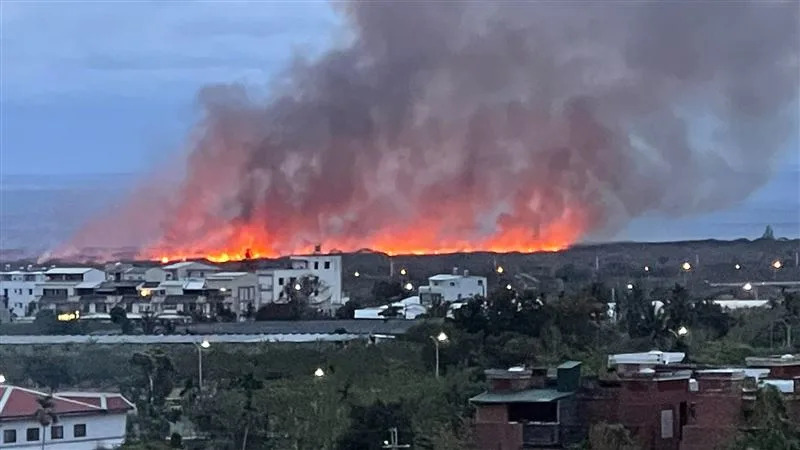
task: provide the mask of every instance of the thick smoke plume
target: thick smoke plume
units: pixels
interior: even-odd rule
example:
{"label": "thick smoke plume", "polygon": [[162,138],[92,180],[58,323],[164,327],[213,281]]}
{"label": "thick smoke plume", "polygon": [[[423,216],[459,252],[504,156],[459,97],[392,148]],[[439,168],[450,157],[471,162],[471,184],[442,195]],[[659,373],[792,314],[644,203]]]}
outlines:
{"label": "thick smoke plume", "polygon": [[[745,2],[395,2],[352,2],[340,8],[352,32],[352,40],[311,62],[298,62],[288,70],[267,101],[253,100],[243,86],[210,86],[198,94],[205,114],[196,130],[182,185],[169,193],[172,205],[144,214],[147,224],[159,217],[158,235],[145,246],[147,256],[238,258],[307,250],[317,243],[347,251],[366,247],[389,252],[559,249],[593,233],[613,233],[632,218],[652,213],[676,216],[709,211],[739,202],[769,178],[776,154],[798,130],[799,3]],[[119,226],[75,241],[71,247],[92,245]]]}

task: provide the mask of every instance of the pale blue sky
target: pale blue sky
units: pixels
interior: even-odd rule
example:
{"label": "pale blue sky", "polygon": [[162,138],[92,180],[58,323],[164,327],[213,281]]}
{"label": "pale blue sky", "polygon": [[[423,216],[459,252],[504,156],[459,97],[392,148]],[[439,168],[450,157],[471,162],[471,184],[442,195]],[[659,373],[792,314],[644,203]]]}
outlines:
{"label": "pale blue sky", "polygon": [[[199,87],[211,82],[240,82],[267,90],[269,78],[286,65],[297,52],[312,55],[344,38],[338,19],[327,2],[121,2],[20,2],[0,1],[2,40],[1,56],[2,70],[2,134],[0,138],[0,174],[65,174],[142,172],[180,149],[197,113],[193,99]],[[777,223],[777,232],[794,237],[800,236],[800,152],[796,138],[776,161],[777,172],[772,181],[731,210],[691,218],[664,222],[664,218],[640,219],[616,237],[651,240],[712,236],[734,237],[756,233],[768,222]]]}

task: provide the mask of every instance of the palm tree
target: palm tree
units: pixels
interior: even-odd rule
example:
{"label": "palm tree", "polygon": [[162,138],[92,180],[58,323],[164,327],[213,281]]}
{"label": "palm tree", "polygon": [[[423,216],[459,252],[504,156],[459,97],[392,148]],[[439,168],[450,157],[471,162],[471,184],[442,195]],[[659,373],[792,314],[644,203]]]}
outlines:
{"label": "palm tree", "polygon": [[45,446],[46,432],[46,428],[52,424],[58,423],[58,418],[54,411],[54,402],[52,394],[45,396],[41,396],[37,398],[38,407],[35,413],[35,419],[38,421],[42,428],[42,432],[41,449],[44,450]]}

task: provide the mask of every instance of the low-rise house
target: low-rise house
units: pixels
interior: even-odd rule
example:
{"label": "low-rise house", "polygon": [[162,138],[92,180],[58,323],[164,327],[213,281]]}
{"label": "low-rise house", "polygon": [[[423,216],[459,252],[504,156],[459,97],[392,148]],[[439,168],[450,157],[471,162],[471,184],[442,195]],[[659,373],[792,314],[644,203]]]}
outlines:
{"label": "low-rise house", "polygon": [[135,408],[132,403],[117,393],[70,392],[52,394],[52,412],[58,420],[46,426],[41,425],[36,416],[39,406],[39,399],[47,397],[46,393],[9,385],[0,385],[0,448],[26,449],[75,450],[118,447],[124,442],[128,415]]}
{"label": "low-rise house", "polygon": [[562,448],[580,441],[582,437],[576,393],[580,385],[580,362],[570,361],[557,367],[555,380],[548,379],[547,368],[532,369],[513,367],[509,369],[492,369],[484,372],[491,387],[487,391],[469,400],[476,407],[475,426],[478,448],[504,450],[527,448]]}
{"label": "low-rise house", "polygon": [[461,275],[455,267],[452,274],[439,274],[428,278],[428,285],[419,287],[418,291],[422,304],[427,306],[460,301],[469,299],[477,296],[481,296],[485,297],[487,293],[487,281],[486,277],[469,275],[469,271],[465,271]]}

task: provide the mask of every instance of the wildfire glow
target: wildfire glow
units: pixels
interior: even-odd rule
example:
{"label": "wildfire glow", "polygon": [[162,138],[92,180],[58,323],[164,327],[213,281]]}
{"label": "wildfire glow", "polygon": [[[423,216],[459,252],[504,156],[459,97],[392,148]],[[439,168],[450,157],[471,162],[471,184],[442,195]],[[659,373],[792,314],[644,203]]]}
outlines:
{"label": "wildfire glow", "polygon": [[164,263],[192,259],[205,259],[215,263],[277,257],[281,255],[311,253],[319,243],[326,248],[345,252],[356,251],[367,248],[392,255],[409,254],[417,255],[483,251],[501,252],[523,252],[556,251],[564,249],[579,239],[584,231],[583,223],[579,214],[566,214],[561,218],[556,220],[536,234],[532,230],[517,226],[503,230],[484,238],[470,239],[451,236],[440,232],[441,224],[437,222],[421,223],[417,226],[376,230],[368,236],[333,237],[315,242],[298,243],[294,236],[275,236],[267,230],[259,230],[256,225],[229,226],[197,241],[178,246],[154,245],[139,256]]}

